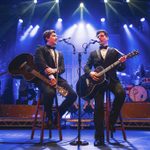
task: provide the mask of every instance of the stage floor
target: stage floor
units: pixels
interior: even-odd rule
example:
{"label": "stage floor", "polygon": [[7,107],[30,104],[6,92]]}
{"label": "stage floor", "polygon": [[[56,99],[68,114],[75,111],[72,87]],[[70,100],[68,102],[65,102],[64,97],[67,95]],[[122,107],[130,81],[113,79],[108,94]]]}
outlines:
{"label": "stage floor", "polygon": [[[58,140],[58,134],[57,130],[53,130],[53,137],[52,139],[48,139],[48,130],[45,130],[44,144],[43,142],[42,146],[39,142],[39,137],[40,133],[38,129],[35,133],[35,138],[34,140],[30,140],[31,129],[13,129],[15,128],[3,129],[1,127],[0,132],[0,150],[4,150],[2,149],[9,150],[86,150],[93,150],[102,149],[106,150],[115,149],[136,150],[149,150],[150,148],[150,141],[149,143],[150,135],[150,131],[146,130],[126,130],[127,140],[128,141],[124,141],[122,135],[121,131],[117,130],[114,135],[115,140],[110,140],[111,144],[106,142],[106,146],[104,147],[96,147],[93,145],[94,139],[94,130],[92,129],[83,129],[81,132],[81,140],[85,140],[90,144],[86,146],[74,146],[70,145],[70,142],[74,140],[77,136],[79,132],[75,129],[63,129],[63,139],[60,143]],[[120,144],[116,143],[117,140]]]}

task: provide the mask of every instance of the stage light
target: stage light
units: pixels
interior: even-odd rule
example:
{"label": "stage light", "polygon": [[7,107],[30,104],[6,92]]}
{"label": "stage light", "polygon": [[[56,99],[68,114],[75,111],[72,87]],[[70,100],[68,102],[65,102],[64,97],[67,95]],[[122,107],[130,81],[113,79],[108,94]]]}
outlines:
{"label": "stage light", "polygon": [[37,2],[37,0],[34,0],[35,5]]}
{"label": "stage light", "polygon": [[58,22],[62,22],[62,18],[58,18]]}
{"label": "stage light", "polygon": [[122,26],[125,28],[127,28],[127,25],[125,24]]}
{"label": "stage light", "polygon": [[105,22],[105,18],[101,18],[101,22]]}
{"label": "stage light", "polygon": [[145,20],[144,16],[143,18],[140,19],[141,22],[144,22]]}
{"label": "stage light", "polygon": [[59,3],[59,0],[54,1],[57,3]]}
{"label": "stage light", "polygon": [[58,19],[55,26],[57,30],[58,29],[61,30],[62,28],[62,20],[63,19],[59,18]]}
{"label": "stage light", "polygon": [[23,23],[23,20],[21,19],[19,19],[19,23]]}
{"label": "stage light", "polygon": [[[131,29],[130,31],[127,25],[128,24],[124,24],[124,29],[128,39],[131,40],[133,40],[133,37],[131,33]],[[130,25],[132,26],[131,23]],[[129,25],[129,27],[130,27],[130,26]],[[132,44],[131,43],[131,45],[132,45]]]}
{"label": "stage light", "polygon": [[30,33],[30,37],[34,37],[36,34],[39,28],[40,28],[39,25],[36,25],[32,30]]}
{"label": "stage light", "polygon": [[73,28],[77,28],[77,24],[75,24],[74,23]]}
{"label": "stage light", "polygon": [[107,3],[108,1],[109,0],[104,0],[104,3]]}
{"label": "stage light", "polygon": [[91,25],[88,23],[86,25],[87,28],[90,28]]}
{"label": "stage light", "polygon": [[84,7],[84,3],[81,2],[80,4],[80,8],[83,8]]}
{"label": "stage light", "polygon": [[30,32],[33,28],[33,26],[31,24],[28,29],[24,32],[23,36],[21,36],[20,41],[24,41],[27,37]]}
{"label": "stage light", "polygon": [[128,26],[131,28],[134,26],[131,24]]}
{"label": "stage light", "polygon": [[127,3],[131,2],[129,1],[131,0],[126,0]]}
{"label": "stage light", "polygon": [[34,27],[31,25],[28,27],[32,29]]}
{"label": "stage light", "polygon": [[81,21],[78,25],[78,27],[79,29],[84,28],[84,23],[82,22]]}

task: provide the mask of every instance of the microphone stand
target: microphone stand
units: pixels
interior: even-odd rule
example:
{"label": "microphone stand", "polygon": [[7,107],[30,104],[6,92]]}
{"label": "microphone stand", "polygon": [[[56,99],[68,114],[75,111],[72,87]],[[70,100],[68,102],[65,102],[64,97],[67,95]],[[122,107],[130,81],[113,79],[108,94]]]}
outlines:
{"label": "microphone stand", "polygon": [[[70,145],[76,146],[76,145],[80,146],[80,145],[84,146],[90,144],[86,141],[82,141],[81,138],[81,98],[82,97],[78,96],[78,106],[79,104],[78,113],[78,128],[77,126],[78,130],[77,140],[75,140],[71,142],[70,141]],[[78,54],[78,60],[79,68],[79,72],[78,75],[80,79],[81,76],[81,64],[82,54],[80,51]],[[76,52],[75,46],[71,43],[66,40],[64,40],[65,44],[66,42],[67,44],[72,46],[73,48],[73,54],[77,53]],[[80,88],[79,90],[81,90]]]}

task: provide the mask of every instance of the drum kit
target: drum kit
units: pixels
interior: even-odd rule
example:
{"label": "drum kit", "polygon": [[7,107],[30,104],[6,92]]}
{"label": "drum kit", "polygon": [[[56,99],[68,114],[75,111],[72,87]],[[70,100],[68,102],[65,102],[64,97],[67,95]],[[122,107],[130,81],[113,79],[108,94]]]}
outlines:
{"label": "drum kit", "polygon": [[150,100],[150,71],[146,71],[148,72],[143,77],[136,75],[134,75],[134,77],[131,75],[129,75],[125,73],[119,73],[118,75],[123,86],[124,86],[126,93],[126,102],[149,102]]}

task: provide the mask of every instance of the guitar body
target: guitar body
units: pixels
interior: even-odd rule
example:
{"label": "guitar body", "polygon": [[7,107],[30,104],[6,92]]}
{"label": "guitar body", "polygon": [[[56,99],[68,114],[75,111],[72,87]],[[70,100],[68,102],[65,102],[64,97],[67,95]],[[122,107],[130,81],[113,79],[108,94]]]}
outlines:
{"label": "guitar body", "polygon": [[[98,90],[96,89],[101,87],[99,86],[103,87],[106,83],[107,84],[108,81],[107,80],[105,74],[104,74],[101,76],[100,76],[98,81],[94,81],[91,77],[85,74],[81,76],[78,81],[76,85],[76,89],[78,96],[79,96],[85,100],[89,101],[90,100],[94,97],[95,93]],[[95,70],[95,72],[99,73],[100,72],[103,70],[103,67],[97,67]]]}
{"label": "guitar body", "polygon": [[16,57],[15,58],[9,65],[8,70],[9,70],[9,74],[10,72],[15,78],[20,79],[23,77],[28,81],[30,81],[36,78],[35,77],[35,76],[27,71],[27,70],[20,66],[24,63],[25,63],[33,68],[35,68],[33,61],[33,56],[29,54],[23,53],[25,54],[22,54]]}

